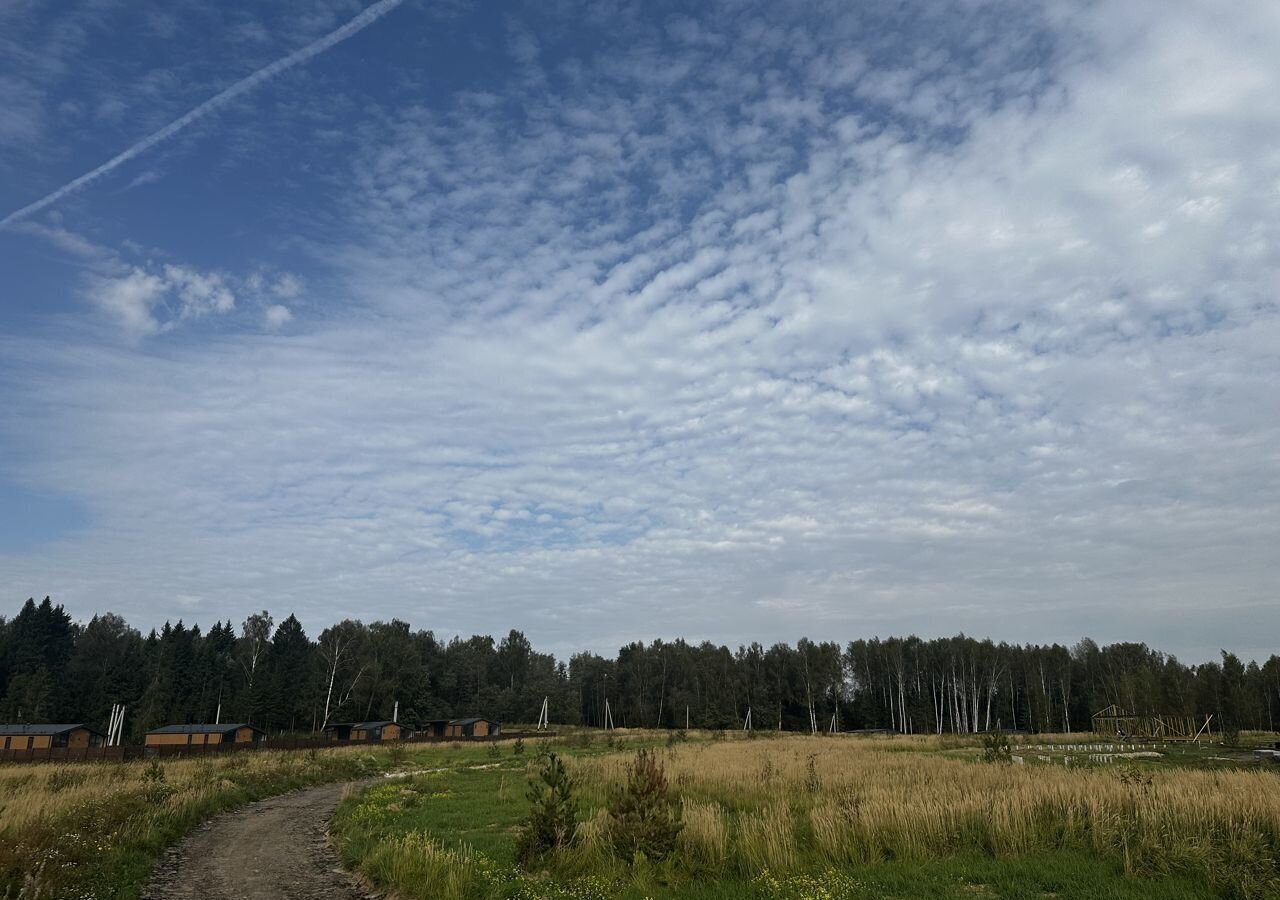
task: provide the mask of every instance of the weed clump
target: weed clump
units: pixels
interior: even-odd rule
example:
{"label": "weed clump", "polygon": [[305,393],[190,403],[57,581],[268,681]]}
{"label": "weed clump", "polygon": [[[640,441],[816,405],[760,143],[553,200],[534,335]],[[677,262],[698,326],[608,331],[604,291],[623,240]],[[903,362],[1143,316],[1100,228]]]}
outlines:
{"label": "weed clump", "polygon": [[47,783],[48,790],[52,793],[57,793],[63,790],[81,785],[88,779],[84,771],[77,771],[69,767],[55,769],[49,776]]}
{"label": "weed clump", "polygon": [[640,750],[629,767],[625,786],[613,796],[609,808],[608,834],[610,843],[616,855],[627,861],[642,859],[657,861],[665,859],[675,850],[682,826],[681,809],[671,794],[663,767],[652,751]]}

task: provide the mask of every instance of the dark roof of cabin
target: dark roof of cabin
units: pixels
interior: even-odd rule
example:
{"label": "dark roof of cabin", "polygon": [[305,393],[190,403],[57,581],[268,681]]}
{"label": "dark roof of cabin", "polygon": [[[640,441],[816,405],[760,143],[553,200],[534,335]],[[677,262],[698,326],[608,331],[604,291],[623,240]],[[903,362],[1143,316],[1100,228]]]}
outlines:
{"label": "dark roof of cabin", "polygon": [[448,724],[461,725],[467,725],[474,724],[478,722],[485,722],[489,724],[496,724],[495,720],[489,720],[482,717],[472,717],[468,718],[464,718],[451,720]]}
{"label": "dark roof of cabin", "polygon": [[215,724],[203,723],[197,724],[171,725],[149,730],[147,734],[185,734],[208,733],[225,733],[247,727],[259,732],[262,730],[246,723],[221,723]]}
{"label": "dark roof of cabin", "polygon": [[0,735],[49,735],[60,734],[75,729],[83,728],[97,734],[102,734],[95,729],[81,723],[72,724],[0,724]]}
{"label": "dark roof of cabin", "polygon": [[400,723],[389,720],[383,721],[375,721],[356,723],[352,727],[363,729],[369,729],[383,727],[389,725],[399,725]]}

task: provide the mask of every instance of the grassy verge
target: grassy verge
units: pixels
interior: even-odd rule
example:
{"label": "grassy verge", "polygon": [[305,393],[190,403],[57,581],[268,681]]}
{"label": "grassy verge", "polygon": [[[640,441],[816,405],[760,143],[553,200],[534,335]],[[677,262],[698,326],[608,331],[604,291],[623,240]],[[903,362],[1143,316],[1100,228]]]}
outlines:
{"label": "grassy verge", "polygon": [[[607,796],[621,784],[630,755],[584,741],[561,742],[582,804],[578,846],[557,852],[539,871],[523,872],[516,865],[514,831],[529,809],[523,792],[533,760],[509,756],[435,771],[345,799],[333,823],[346,864],[408,898],[791,897],[901,897],[1256,898],[1280,896],[1280,780],[1267,771],[1198,772],[1178,767],[1150,773],[1129,766],[1073,770],[989,764],[943,755],[930,742],[792,738],[698,741],[662,747],[661,756],[684,820],[677,853],[663,862],[621,861],[607,844]],[[647,735],[635,745],[659,743]]]}
{"label": "grassy verge", "polygon": [[125,763],[80,763],[60,766],[31,764],[0,766],[0,897],[76,898],[80,900],[126,900],[137,897],[157,857],[194,825],[211,816],[261,798],[312,785],[371,776],[401,762],[400,755],[383,749],[346,748],[308,752],[254,752],[199,759]]}

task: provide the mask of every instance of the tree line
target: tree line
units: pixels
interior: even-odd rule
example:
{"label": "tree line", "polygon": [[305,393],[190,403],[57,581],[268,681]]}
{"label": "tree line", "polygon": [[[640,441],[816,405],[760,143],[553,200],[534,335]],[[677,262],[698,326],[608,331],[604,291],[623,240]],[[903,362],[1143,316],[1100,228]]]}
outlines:
{"label": "tree line", "polygon": [[397,619],[367,623],[345,619],[310,638],[293,614],[277,622],[267,610],[250,615],[239,626],[219,621],[207,629],[177,621],[143,634],[117,615],[105,612],[81,624],[47,598],[27,601],[13,618],[0,621],[0,722],[86,722],[102,730],[114,703],[128,704],[125,735],[136,742],[146,730],[168,724],[214,721],[250,722],[271,734],[316,732],[330,722],[389,719],[397,703],[404,723],[476,714],[506,722],[534,722],[546,697],[553,724],[601,726],[608,710],[617,727],[744,728],[798,730],[888,729],[912,733],[977,732],[996,728],[1043,732],[1088,731],[1091,714],[1114,703],[1134,714],[1214,715],[1216,730],[1274,730],[1280,710],[1280,656],[1247,663],[1223,650],[1220,661],[1189,665],[1140,643],[1021,645],[965,637],[884,639],[739,646],[659,640],[627,644],[612,658],[582,651],[565,662],[535,650],[522,632],[444,640]]}

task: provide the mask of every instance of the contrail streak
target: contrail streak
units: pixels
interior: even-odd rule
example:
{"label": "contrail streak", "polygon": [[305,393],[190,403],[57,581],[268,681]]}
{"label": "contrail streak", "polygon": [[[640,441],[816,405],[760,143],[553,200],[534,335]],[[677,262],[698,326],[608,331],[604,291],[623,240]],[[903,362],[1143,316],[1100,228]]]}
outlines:
{"label": "contrail streak", "polygon": [[43,209],[71,193],[93,182],[172,136],[194,122],[216,111],[239,96],[281,73],[308,60],[359,32],[401,4],[404,0],[379,0],[342,26],[302,48],[252,73],[189,111],[179,118],[136,143],[101,165],[50,193],[46,196],[0,219],[0,230]]}

